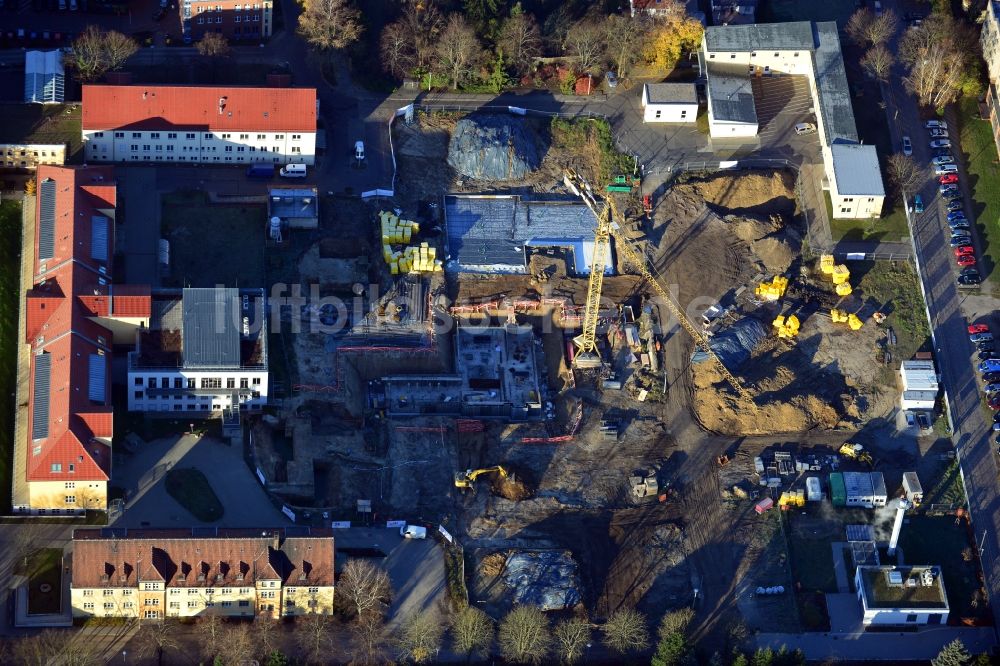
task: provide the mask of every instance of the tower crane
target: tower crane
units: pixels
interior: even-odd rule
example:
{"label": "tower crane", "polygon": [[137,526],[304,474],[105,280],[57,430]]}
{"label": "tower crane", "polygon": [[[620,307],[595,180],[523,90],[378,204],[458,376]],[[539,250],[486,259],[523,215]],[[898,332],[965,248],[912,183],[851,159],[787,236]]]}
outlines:
{"label": "tower crane", "polygon": [[741,397],[753,404],[753,395],[726,367],[710,347],[707,339],[685,316],[680,307],[647,266],[645,259],[624,236],[617,221],[622,219],[612,196],[604,198],[604,206],[599,208],[595,197],[588,186],[574,172],[566,172],[565,182],[578,192],[597,219],[593,254],[582,333],[573,340],[579,350],[575,358],[575,365],[580,368],[600,367],[601,361],[596,342],[596,329],[605,267],[610,253],[610,239],[614,237],[619,255],[634,267],[638,272],[654,289],[662,302],[696,343],[715,363],[724,377]]}

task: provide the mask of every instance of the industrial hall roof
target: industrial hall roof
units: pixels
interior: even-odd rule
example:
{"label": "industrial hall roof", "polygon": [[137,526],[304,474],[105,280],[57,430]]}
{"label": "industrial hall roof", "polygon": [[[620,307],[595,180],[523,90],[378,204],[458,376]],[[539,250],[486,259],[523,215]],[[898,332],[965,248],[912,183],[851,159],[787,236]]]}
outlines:
{"label": "industrial hall roof", "polygon": [[210,131],[217,130],[274,132],[279,131],[315,133],[317,119],[316,88],[271,88],[190,86],[108,85],[84,85],[82,95],[82,127],[84,131],[124,129],[168,129]]}

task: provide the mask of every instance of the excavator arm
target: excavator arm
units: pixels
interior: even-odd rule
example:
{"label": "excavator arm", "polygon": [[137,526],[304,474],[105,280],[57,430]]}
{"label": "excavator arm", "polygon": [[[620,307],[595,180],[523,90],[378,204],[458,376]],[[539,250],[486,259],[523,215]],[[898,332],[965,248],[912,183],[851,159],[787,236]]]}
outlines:
{"label": "excavator arm", "polygon": [[456,472],[454,480],[455,486],[459,488],[471,488],[476,479],[480,476],[484,474],[496,472],[502,478],[508,478],[508,473],[502,466],[496,465],[488,468],[472,469]]}

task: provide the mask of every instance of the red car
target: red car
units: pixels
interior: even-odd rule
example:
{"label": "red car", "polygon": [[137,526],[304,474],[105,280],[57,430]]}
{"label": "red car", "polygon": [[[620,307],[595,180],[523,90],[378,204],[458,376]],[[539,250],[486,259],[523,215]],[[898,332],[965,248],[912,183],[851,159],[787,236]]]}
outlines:
{"label": "red car", "polygon": [[988,406],[994,410],[1000,410],[1000,396],[993,396],[988,399]]}
{"label": "red car", "polygon": [[939,184],[949,184],[958,183],[959,179],[957,174],[946,174],[939,177]]}
{"label": "red car", "polygon": [[974,254],[974,248],[971,246],[961,246],[954,248],[955,257],[959,257],[965,255],[970,255]]}
{"label": "red car", "polygon": [[969,324],[967,329],[970,336],[971,335],[982,333],[988,333],[989,329],[988,325],[984,324]]}
{"label": "red car", "polygon": [[962,255],[957,257],[956,261],[959,266],[964,267],[972,266],[976,264],[976,258],[972,255]]}

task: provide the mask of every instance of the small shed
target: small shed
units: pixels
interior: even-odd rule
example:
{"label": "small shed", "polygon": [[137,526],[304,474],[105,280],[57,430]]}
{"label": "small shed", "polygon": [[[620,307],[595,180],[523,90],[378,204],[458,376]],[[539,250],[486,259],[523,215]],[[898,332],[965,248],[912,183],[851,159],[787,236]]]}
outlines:
{"label": "small shed", "polygon": [[813,502],[814,501],[821,501],[823,498],[822,486],[818,477],[807,477],[806,482],[806,491],[807,501]]}
{"label": "small shed", "polygon": [[306,228],[313,229],[318,227],[318,191],[316,187],[271,187],[268,191],[268,218],[280,218],[284,224],[292,228]]}
{"label": "small shed", "polygon": [[643,119],[646,123],[668,122],[673,123],[695,123],[697,118],[698,102],[696,87],[694,83],[652,83],[644,84],[642,95]]}
{"label": "small shed", "polygon": [[902,361],[900,368],[901,394],[901,408],[905,410],[933,410],[939,389],[939,382],[932,360],[915,360]]}
{"label": "small shed", "polygon": [[916,506],[920,505],[923,499],[923,494],[922,487],[916,472],[904,472],[902,484],[906,498]]}
{"label": "small shed", "polygon": [[838,472],[834,472],[829,475],[829,480],[832,504],[837,507],[842,507],[846,506],[846,501],[847,493],[843,473]]}

